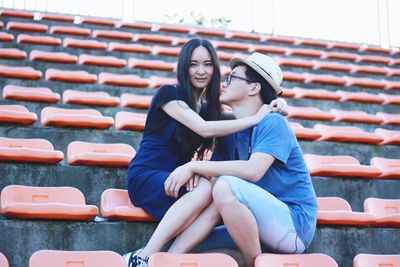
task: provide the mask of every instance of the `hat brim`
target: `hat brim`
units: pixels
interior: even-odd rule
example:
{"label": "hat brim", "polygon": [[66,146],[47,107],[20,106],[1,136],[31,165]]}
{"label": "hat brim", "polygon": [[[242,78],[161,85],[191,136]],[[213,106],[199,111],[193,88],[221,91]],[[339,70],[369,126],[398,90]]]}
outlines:
{"label": "hat brim", "polygon": [[282,90],[280,86],[266,73],[263,69],[253,62],[245,58],[233,58],[230,62],[230,67],[231,69],[235,68],[238,64],[242,63],[248,66],[254,70],[264,78],[273,88],[278,96],[282,94]]}

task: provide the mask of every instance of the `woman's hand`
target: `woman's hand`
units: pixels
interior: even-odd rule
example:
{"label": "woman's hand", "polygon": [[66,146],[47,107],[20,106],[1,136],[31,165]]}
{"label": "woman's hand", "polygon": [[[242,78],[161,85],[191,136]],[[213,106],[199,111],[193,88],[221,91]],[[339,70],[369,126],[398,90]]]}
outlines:
{"label": "woman's hand", "polygon": [[285,116],[288,114],[289,107],[284,99],[280,98],[274,99],[276,100],[271,101],[270,106],[272,112],[276,112],[280,113]]}
{"label": "woman's hand", "polygon": [[270,105],[264,104],[253,117],[255,118],[255,124],[257,124],[266,116],[270,113],[271,113],[272,110]]}
{"label": "woman's hand", "polygon": [[195,187],[197,187],[200,176],[201,175],[196,174],[191,178],[190,178],[188,182],[186,184],[186,190],[190,192],[191,191],[193,191]]}
{"label": "woman's hand", "polygon": [[185,164],[175,169],[169,176],[166,180],[164,184],[166,195],[170,196],[171,197],[177,198],[180,188],[184,185],[193,177],[193,173],[189,165]]}

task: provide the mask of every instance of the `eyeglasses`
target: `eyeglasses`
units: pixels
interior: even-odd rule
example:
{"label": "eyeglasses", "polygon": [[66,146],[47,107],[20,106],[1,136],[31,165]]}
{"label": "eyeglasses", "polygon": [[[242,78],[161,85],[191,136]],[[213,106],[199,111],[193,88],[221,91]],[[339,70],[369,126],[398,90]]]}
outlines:
{"label": "eyeglasses", "polygon": [[230,74],[230,75],[225,76],[224,81],[227,84],[225,85],[229,85],[231,83],[232,79],[233,78],[234,78],[246,81],[250,83],[252,83],[255,81],[252,81],[246,78]]}

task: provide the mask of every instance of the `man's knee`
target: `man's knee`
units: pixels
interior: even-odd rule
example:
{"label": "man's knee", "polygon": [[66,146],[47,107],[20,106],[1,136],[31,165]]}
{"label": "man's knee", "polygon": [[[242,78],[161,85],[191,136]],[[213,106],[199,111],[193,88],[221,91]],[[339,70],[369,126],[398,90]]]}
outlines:
{"label": "man's knee", "polygon": [[220,208],[226,204],[227,204],[233,200],[234,200],[234,197],[230,187],[227,181],[224,180],[221,176],[216,182],[213,187],[212,194],[215,205],[216,203],[217,208]]}
{"label": "man's knee", "polygon": [[193,198],[206,205],[208,205],[212,200],[212,185],[207,179],[201,178],[200,177],[197,187],[191,192],[193,196]]}

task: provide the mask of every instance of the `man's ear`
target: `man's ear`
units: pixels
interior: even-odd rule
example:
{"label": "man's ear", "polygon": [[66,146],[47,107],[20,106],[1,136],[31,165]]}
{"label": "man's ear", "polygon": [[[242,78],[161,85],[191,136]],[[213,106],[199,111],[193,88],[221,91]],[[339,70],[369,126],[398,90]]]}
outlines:
{"label": "man's ear", "polygon": [[260,93],[261,88],[261,84],[257,82],[255,83],[253,83],[253,87],[250,89],[248,94],[251,96],[252,95],[256,95]]}

